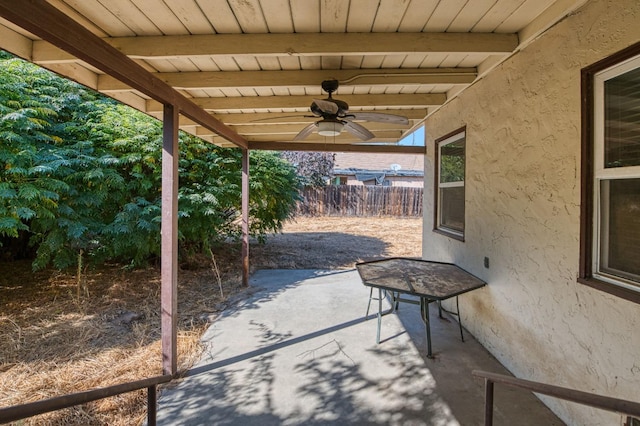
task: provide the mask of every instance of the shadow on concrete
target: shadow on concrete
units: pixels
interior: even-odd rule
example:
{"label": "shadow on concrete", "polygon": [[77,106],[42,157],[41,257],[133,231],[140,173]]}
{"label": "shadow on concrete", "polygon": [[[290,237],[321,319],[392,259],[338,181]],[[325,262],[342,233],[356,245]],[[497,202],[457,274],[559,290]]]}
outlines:
{"label": "shadow on concrete", "polygon": [[[204,373],[242,361],[256,357],[265,355],[271,352],[276,351],[290,345],[295,345],[307,340],[316,338],[365,321],[364,317],[341,324],[337,325],[302,336],[289,339],[290,335],[279,335],[273,334],[265,328],[264,324],[260,324],[253,322],[249,324],[265,329],[265,333],[271,336],[263,339],[264,344],[273,343],[250,352],[209,364],[191,369],[184,375],[187,377]],[[274,339],[276,339],[275,343],[269,341]]]}
{"label": "shadow on concrete", "polygon": [[[382,344],[375,344],[376,323],[375,316],[364,318],[369,291],[361,283],[356,271],[301,271],[272,270],[258,272],[251,278],[255,292],[247,299],[231,307],[212,325],[203,338],[206,349],[201,361],[179,383],[163,390],[159,403],[158,424],[175,425],[474,425],[483,423],[483,382],[473,380],[469,371],[478,368],[500,372],[498,363],[465,331],[465,343],[460,341],[457,323],[449,318],[439,319],[436,312],[432,317],[435,359],[426,359],[425,334],[418,310],[411,305],[401,305],[399,313],[383,316]],[[535,397],[507,401],[503,393],[496,392],[495,425],[561,424]],[[528,417],[522,422],[523,412]]]}
{"label": "shadow on concrete", "polygon": [[[483,370],[508,375],[513,375],[471,335],[463,326],[464,341],[461,340],[457,318],[445,312],[439,317],[437,309],[431,309],[430,316],[433,352],[433,358],[426,358],[426,335],[418,306],[400,304],[400,310],[396,313],[403,329],[409,334],[411,340],[422,356],[437,385],[437,391],[462,425],[473,424],[482,424],[484,405],[484,381],[473,377],[472,370]],[[547,426],[559,426],[565,424],[559,419],[531,393],[523,390],[496,385],[494,392],[494,425],[502,425],[537,426],[543,424]],[[383,331],[381,339],[387,334]]]}
{"label": "shadow on concrete", "polygon": [[[258,271],[259,275],[254,274],[249,281],[249,288],[228,302],[219,318],[236,315],[240,312],[247,310],[259,309],[262,304],[271,301],[290,289],[295,288],[303,283],[324,277],[339,277],[343,274],[353,273],[351,270],[335,270],[331,271],[312,269],[306,270],[302,269],[298,270],[291,270],[283,269],[279,270]],[[269,274],[269,279],[281,283],[277,286],[267,286],[263,285],[261,275],[262,271]],[[205,334],[204,340],[210,337]]]}

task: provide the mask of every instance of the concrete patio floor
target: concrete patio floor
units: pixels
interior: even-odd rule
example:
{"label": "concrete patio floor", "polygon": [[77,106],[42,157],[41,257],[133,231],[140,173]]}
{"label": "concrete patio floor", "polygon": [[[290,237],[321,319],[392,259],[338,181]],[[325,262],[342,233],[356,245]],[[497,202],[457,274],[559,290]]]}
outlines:
{"label": "concrete patio floor", "polygon": [[[375,343],[376,325],[374,302],[368,321],[365,317],[369,290],[363,286],[356,271],[278,270],[260,270],[251,278],[252,295],[224,311],[202,338],[207,348],[202,358],[179,383],[163,390],[159,399],[158,425],[173,425],[478,425],[483,424],[484,382],[471,376],[473,369],[509,374],[465,329],[465,343],[460,340],[457,322],[446,313],[444,320],[437,317],[437,309],[431,310],[434,359],[426,358],[426,337],[417,306],[402,304],[398,313],[384,316],[380,344]],[[530,393],[495,385],[494,425],[563,425],[561,421]]]}

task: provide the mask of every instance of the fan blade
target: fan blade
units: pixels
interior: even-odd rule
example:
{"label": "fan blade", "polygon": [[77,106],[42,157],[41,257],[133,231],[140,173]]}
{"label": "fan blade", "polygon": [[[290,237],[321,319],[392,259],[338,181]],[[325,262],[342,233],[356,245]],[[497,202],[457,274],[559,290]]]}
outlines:
{"label": "fan blade", "polygon": [[376,136],[367,129],[360,124],[349,121],[345,121],[344,127],[348,132],[364,141],[370,140]]}
{"label": "fan blade", "polygon": [[347,117],[354,120],[359,120],[372,122],[391,123],[395,124],[408,125],[409,121],[407,117],[396,115],[383,113],[371,112],[366,111],[364,112],[350,112]]}
{"label": "fan blade", "polygon": [[314,130],[316,129],[317,125],[316,123],[311,123],[300,131],[293,139],[293,141],[300,141],[306,138],[313,133]]}
{"label": "fan blade", "polygon": [[326,100],[322,100],[314,99],[314,101],[313,101],[320,110],[326,113],[333,114],[337,114],[339,110],[339,108],[337,104],[333,102]]}

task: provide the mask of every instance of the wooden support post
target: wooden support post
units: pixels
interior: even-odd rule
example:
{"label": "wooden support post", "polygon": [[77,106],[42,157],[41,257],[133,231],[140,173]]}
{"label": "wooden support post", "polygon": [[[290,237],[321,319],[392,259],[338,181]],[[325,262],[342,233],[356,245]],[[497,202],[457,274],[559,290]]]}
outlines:
{"label": "wooden support post", "polygon": [[493,426],[493,415],[494,393],[494,383],[489,379],[485,377],[485,421],[484,426]]}
{"label": "wooden support post", "polygon": [[178,248],[177,244],[178,234],[178,163],[179,159],[178,138],[178,110],[172,105],[164,105],[163,129],[162,174],[161,225],[161,330],[163,375],[175,375],[177,371],[177,256]]}
{"label": "wooden support post", "polygon": [[242,265],[242,282],[243,286],[249,286],[249,149],[242,149],[242,183],[241,187],[242,193],[241,207],[242,213]]}
{"label": "wooden support post", "polygon": [[147,391],[147,426],[156,426],[157,422],[157,385],[148,386]]}

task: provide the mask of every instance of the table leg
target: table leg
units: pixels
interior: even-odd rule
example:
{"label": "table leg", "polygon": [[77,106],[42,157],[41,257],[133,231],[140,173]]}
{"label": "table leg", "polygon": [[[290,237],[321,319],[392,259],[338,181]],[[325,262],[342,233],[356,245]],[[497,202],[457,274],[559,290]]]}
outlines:
{"label": "table leg", "polygon": [[440,312],[440,316],[442,311],[444,311],[450,314],[458,317],[458,321],[461,339],[464,343],[463,327],[462,326],[460,311],[459,306],[459,301],[458,296],[455,296],[456,300],[456,311],[451,311],[446,309],[441,306],[441,301],[438,301]]}
{"label": "table leg", "polygon": [[382,290],[378,289],[379,293],[378,302],[379,306],[378,315],[378,321],[377,332],[376,343],[379,344],[380,342],[381,319],[382,317]]}
{"label": "table leg", "polygon": [[371,301],[372,297],[373,287],[371,287],[370,290],[370,294],[367,308],[365,318],[366,320],[368,317],[370,306]]}
{"label": "table leg", "polygon": [[461,318],[459,307],[458,296],[456,296],[456,308],[458,319],[461,338],[461,339],[464,343],[464,338],[463,334]]}
{"label": "table leg", "polygon": [[422,318],[425,324],[425,327],[427,339],[427,357],[432,359],[432,352],[431,337],[429,315],[429,302],[424,297],[420,297],[420,305]]}

